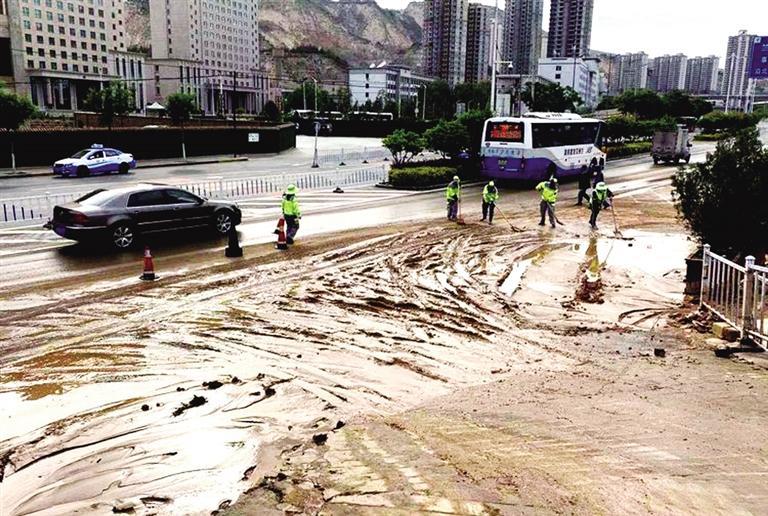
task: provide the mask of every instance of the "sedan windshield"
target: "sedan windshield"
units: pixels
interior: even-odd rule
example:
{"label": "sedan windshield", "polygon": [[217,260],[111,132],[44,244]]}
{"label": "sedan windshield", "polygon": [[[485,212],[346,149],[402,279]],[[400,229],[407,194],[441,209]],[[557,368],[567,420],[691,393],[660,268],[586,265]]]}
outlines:
{"label": "sedan windshield", "polygon": [[88,150],[82,150],[78,152],[71,156],[71,158],[75,159],[79,159],[82,158],[90,152],[90,149],[86,149]]}

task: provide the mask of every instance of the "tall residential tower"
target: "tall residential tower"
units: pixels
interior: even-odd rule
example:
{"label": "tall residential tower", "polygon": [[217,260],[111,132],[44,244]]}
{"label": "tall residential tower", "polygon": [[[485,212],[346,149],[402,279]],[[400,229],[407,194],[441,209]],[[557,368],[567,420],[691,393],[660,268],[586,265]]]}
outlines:
{"label": "tall residential tower", "polygon": [[551,6],[547,57],[551,58],[562,57],[586,57],[589,53],[591,38],[593,8],[594,0],[551,0]]}
{"label": "tall residential tower", "polygon": [[685,87],[685,83],[688,59],[686,55],[680,54],[675,55],[666,55],[654,58],[651,66],[652,72],[649,88],[662,93],[674,90],[681,90]]}
{"label": "tall residential tower", "polygon": [[541,53],[543,6],[544,0],[506,0],[503,48],[502,55],[504,60],[512,63],[511,71],[513,74],[532,75],[536,74]]}
{"label": "tall residential tower", "polygon": [[481,4],[470,3],[468,9],[467,46],[465,81],[470,83],[489,80],[491,76],[491,67],[494,60],[494,52],[497,46],[501,23],[501,16],[497,15],[497,11],[494,7]]}
{"label": "tall residential tower", "polygon": [[740,31],[738,35],[729,37],[724,73],[723,85],[721,94],[726,96],[728,101],[725,109],[734,109],[743,110],[747,104],[749,92],[749,80],[747,72],[748,70],[750,53],[755,36],[747,33],[747,31]]}
{"label": "tall residential tower", "polygon": [[716,55],[707,57],[695,57],[688,60],[686,75],[685,86],[685,91],[695,94],[710,94],[718,91],[717,86],[718,81],[719,59]]}
{"label": "tall residential tower", "polygon": [[466,66],[468,8],[468,0],[426,0],[424,4],[424,24],[423,35],[424,57],[424,70],[427,75],[445,80],[450,84],[454,85],[464,81]]}

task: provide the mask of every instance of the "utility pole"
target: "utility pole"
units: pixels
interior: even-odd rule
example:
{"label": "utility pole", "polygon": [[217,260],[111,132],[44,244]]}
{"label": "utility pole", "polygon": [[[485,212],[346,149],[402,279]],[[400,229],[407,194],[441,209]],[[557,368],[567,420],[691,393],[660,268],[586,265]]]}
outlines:
{"label": "utility pole", "polygon": [[233,125],[233,138],[235,145],[234,152],[234,156],[237,157],[237,145],[239,141],[237,134],[237,105],[236,107],[237,99],[237,87],[238,75],[237,71],[233,71],[233,98],[232,103]]}
{"label": "utility pole", "polygon": [[498,0],[495,1],[495,9],[494,32],[493,36],[494,44],[492,59],[491,95],[490,98],[490,109],[493,116],[496,116],[496,74],[498,51],[498,36],[499,32],[498,28],[499,22]]}
{"label": "utility pole", "polygon": [[306,91],[306,80],[305,78],[302,82],[303,103],[303,108],[305,112],[307,110]]}

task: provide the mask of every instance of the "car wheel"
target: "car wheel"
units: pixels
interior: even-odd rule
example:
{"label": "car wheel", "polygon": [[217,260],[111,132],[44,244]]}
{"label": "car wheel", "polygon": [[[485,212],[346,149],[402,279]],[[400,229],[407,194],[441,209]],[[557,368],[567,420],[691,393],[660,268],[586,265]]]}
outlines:
{"label": "car wheel", "polygon": [[659,161],[660,160],[656,157],[653,158],[654,165],[658,165]]}
{"label": "car wheel", "polygon": [[79,166],[77,169],[76,173],[77,177],[86,177],[89,175],[89,171],[87,167],[85,166]]}
{"label": "car wheel", "polygon": [[120,163],[118,170],[119,174],[127,174],[129,171],[129,167],[128,163]]}
{"label": "car wheel", "polygon": [[110,234],[110,239],[113,247],[119,250],[123,250],[131,248],[135,242],[135,231],[131,225],[123,223],[119,223],[111,227]]}
{"label": "car wheel", "polygon": [[219,234],[226,235],[232,229],[233,225],[232,213],[228,210],[222,210],[215,214],[214,226],[216,230]]}

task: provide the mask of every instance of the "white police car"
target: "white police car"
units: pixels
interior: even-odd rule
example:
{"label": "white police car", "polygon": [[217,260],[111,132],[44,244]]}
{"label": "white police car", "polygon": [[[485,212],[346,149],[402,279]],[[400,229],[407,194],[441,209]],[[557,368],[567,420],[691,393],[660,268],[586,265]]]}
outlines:
{"label": "white police car", "polygon": [[53,166],[53,174],[65,177],[85,177],[90,175],[109,174],[115,172],[125,174],[136,167],[136,161],[132,154],[128,154],[112,148],[107,148],[99,144],[93,144],[89,149],[81,150],[69,158],[56,161]]}

